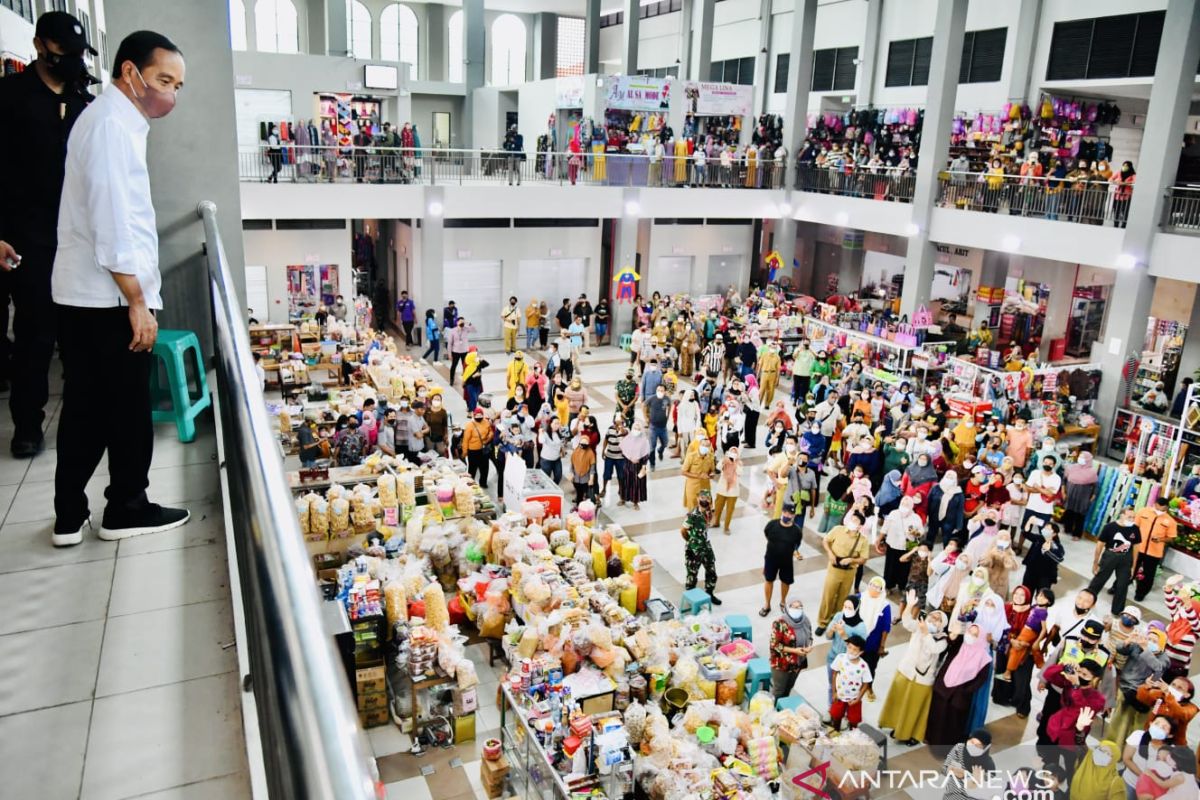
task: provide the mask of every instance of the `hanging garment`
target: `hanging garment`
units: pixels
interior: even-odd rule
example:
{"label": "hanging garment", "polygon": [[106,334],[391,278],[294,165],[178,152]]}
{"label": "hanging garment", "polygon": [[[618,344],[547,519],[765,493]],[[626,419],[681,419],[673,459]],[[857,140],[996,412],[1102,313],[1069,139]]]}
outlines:
{"label": "hanging garment", "polygon": [[606,148],[604,142],[597,142],[592,144],[593,160],[593,176],[596,181],[601,182],[606,181],[606,158],[605,154]]}

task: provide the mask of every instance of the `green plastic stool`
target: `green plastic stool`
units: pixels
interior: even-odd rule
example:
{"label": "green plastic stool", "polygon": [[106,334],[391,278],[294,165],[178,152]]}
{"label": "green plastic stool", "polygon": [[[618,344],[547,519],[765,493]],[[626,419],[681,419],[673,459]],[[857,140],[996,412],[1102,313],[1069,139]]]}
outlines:
{"label": "green plastic stool", "polygon": [[680,603],[680,614],[681,618],[685,613],[698,614],[706,606],[711,613],[713,606],[710,595],[702,589],[694,588],[683,592]]}
{"label": "green plastic stool", "polygon": [[790,710],[794,711],[806,703],[802,696],[790,695],[792,696],[781,697],[776,700],[776,711]]}
{"label": "green plastic stool", "polygon": [[629,351],[631,347],[632,339],[631,334],[622,334],[619,339],[619,348],[625,351]]}
{"label": "green plastic stool", "polygon": [[757,657],[750,659],[747,663],[747,669],[745,681],[745,697],[747,701],[758,691],[771,691],[771,670],[769,660]]}
{"label": "green plastic stool", "polygon": [[730,630],[732,638],[740,638],[752,642],[753,640],[753,633],[751,623],[749,617],[745,615],[732,614],[725,617],[725,621]]}
{"label": "green plastic stool", "polygon": [[[199,342],[194,332],[183,330],[159,330],[153,353],[156,357],[153,363],[150,388],[153,407],[152,418],[155,423],[174,422],[177,428],[179,440],[186,443],[194,441],[196,434],[195,418],[212,404]],[[197,393],[189,388],[187,365],[189,355],[196,371]],[[159,375],[160,364],[165,365],[167,385],[163,387]],[[169,407],[163,408],[165,401],[170,403]]]}

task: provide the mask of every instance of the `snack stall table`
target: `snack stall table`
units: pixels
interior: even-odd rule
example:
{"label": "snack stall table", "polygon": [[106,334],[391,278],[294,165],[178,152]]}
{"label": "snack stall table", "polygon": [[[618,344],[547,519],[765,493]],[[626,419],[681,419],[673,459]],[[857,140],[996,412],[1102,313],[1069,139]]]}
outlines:
{"label": "snack stall table", "polygon": [[[866,366],[871,368],[871,376],[890,385],[897,385],[911,374],[913,356],[917,348],[879,337],[863,331],[844,328],[811,316],[803,316],[797,325],[792,317],[788,318],[787,330],[797,330],[810,341],[810,349],[816,352],[826,350],[832,359],[835,353],[847,350],[853,355],[863,359]],[[786,337],[785,342],[797,338],[793,334]]]}

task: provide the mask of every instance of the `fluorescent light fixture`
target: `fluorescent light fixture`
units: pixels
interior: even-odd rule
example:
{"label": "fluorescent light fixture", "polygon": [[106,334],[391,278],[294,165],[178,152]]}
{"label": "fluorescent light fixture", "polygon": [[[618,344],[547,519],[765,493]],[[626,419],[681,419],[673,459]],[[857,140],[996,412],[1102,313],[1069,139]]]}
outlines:
{"label": "fluorescent light fixture", "polygon": [[915,223],[910,223],[905,227],[905,232],[906,236],[911,237],[917,235],[920,231],[920,226]]}
{"label": "fluorescent light fixture", "polygon": [[640,204],[635,200],[627,200],[624,207],[625,214],[629,216],[638,216],[640,213]]}
{"label": "fluorescent light fixture", "polygon": [[1001,244],[1003,250],[1010,252],[1013,252],[1020,248],[1021,241],[1016,235],[1007,235],[1003,237]]}
{"label": "fluorescent light fixture", "polygon": [[835,220],[839,226],[846,226],[849,222],[849,217],[848,213],[844,212],[839,212],[836,216]]}
{"label": "fluorescent light fixture", "polygon": [[1131,254],[1123,253],[1117,257],[1116,264],[1117,268],[1124,270],[1134,269],[1138,263],[1136,257]]}
{"label": "fluorescent light fixture", "polygon": [[786,217],[791,215],[793,211],[792,206],[787,202],[781,202],[778,207],[778,216],[782,217]]}
{"label": "fluorescent light fixture", "polygon": [[443,204],[439,201],[434,200],[429,203],[427,210],[429,215],[435,217],[441,216],[444,209]]}

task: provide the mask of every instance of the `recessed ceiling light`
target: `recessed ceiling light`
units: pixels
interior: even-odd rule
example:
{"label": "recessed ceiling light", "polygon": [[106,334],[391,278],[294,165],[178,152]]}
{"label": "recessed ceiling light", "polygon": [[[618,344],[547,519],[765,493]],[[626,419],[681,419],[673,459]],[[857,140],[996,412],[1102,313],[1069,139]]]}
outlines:
{"label": "recessed ceiling light", "polygon": [[786,217],[791,215],[793,211],[792,206],[787,202],[781,202],[778,207],[778,215],[781,217]]}
{"label": "recessed ceiling light", "polygon": [[442,215],[444,208],[442,203],[436,200],[430,202],[428,206],[428,212],[430,216],[438,217]]}
{"label": "recessed ceiling light", "polygon": [[909,223],[905,229],[906,236],[911,237],[917,235],[920,231],[920,227],[915,223]]}
{"label": "recessed ceiling light", "polygon": [[1118,268],[1123,270],[1132,269],[1137,265],[1137,260],[1132,254],[1122,253],[1116,258],[1116,265]]}
{"label": "recessed ceiling light", "polygon": [[640,204],[635,200],[630,200],[625,203],[624,209],[627,216],[636,216],[640,214]]}

